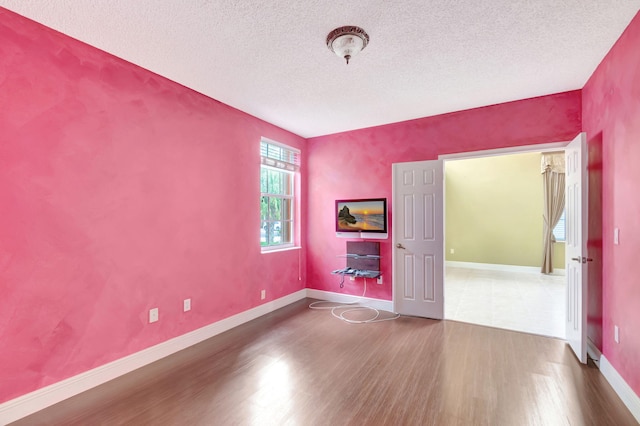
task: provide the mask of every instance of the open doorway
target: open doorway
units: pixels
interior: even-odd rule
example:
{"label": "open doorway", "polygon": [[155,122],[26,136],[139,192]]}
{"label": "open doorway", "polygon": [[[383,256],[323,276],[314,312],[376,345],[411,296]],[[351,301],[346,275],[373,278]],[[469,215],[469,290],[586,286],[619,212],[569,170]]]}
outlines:
{"label": "open doorway", "polygon": [[565,338],[565,309],[564,245],[562,229],[558,226],[553,258],[554,274],[541,274],[540,269],[542,261],[543,193],[540,151],[449,159],[444,162],[445,196],[445,318],[460,321],[560,338]]}

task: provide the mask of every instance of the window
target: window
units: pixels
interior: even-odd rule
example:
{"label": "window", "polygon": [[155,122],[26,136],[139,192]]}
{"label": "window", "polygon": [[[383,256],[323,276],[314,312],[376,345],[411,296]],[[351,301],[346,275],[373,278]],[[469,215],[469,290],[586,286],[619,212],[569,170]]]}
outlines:
{"label": "window", "polygon": [[561,216],[553,230],[553,234],[557,242],[563,242],[566,240],[565,225],[565,211],[563,211]]}
{"label": "window", "polygon": [[294,245],[295,205],[295,181],[296,173],[299,169],[300,157],[298,150],[262,138],[260,146],[261,158],[260,180],[261,196],[261,218],[260,241],[263,250],[286,247]]}

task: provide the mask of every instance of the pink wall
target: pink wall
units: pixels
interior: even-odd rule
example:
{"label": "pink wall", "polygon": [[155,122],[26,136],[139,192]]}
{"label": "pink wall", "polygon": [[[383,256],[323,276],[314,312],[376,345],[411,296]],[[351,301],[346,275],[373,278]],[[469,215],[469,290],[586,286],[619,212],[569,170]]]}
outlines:
{"label": "pink wall", "polygon": [[[640,334],[636,328],[640,322],[640,265],[637,258],[640,251],[640,168],[638,162],[640,158],[640,49],[640,14],[637,14],[616,44],[604,59],[585,86],[582,93],[584,122],[583,127],[589,138],[589,143],[602,144],[602,257],[603,268],[602,297],[602,352],[609,361],[636,393],[640,395],[640,370],[637,363],[640,358]],[[620,245],[613,245],[613,232],[616,227],[620,229]],[[620,326],[620,344],[615,343],[613,336],[614,325]]]}
{"label": "pink wall", "polygon": [[[305,140],[135,66],[0,8],[0,357],[0,403],[262,304],[260,290],[267,289],[267,302],[304,288],[304,254],[298,250],[261,255],[259,244],[259,142],[261,135],[302,149],[304,159]],[[147,325],[147,312],[152,307],[159,307],[160,322]],[[182,300],[191,297],[194,310],[182,314]]]}
{"label": "pink wall", "polygon": [[[345,240],[334,236],[334,199],[386,197],[390,204],[392,195],[391,163],[435,159],[441,154],[473,151],[572,140],[581,130],[581,91],[563,93],[376,127],[310,139],[308,147],[309,164],[308,245],[308,287],[351,294],[363,294],[363,280],[347,281],[344,289],[338,288],[339,278],[329,272],[344,266],[345,260],[337,256],[345,251]],[[381,241],[381,267],[385,283],[381,285],[373,283],[368,285],[367,296],[391,301],[392,289],[391,250],[392,234],[388,239]],[[390,225],[393,212],[390,207]]]}
{"label": "pink wall", "polygon": [[[640,358],[640,337],[632,327],[639,322],[640,289],[635,257],[640,250],[640,198],[637,194],[640,123],[640,55],[634,47],[640,44],[640,19],[638,15],[582,91],[575,91],[310,139],[307,150],[303,139],[0,8],[0,323],[0,403],[7,400],[138,351],[260,304],[259,291],[266,288],[269,301],[305,287],[361,294],[363,281],[347,281],[343,291],[330,271],[344,266],[345,240],[336,238],[333,229],[333,202],[340,198],[386,197],[391,202],[391,163],[432,159],[442,154],[570,140],[583,128],[589,135],[591,189],[602,187],[602,195],[592,196],[589,246],[597,259],[591,266],[589,335],[636,392],[640,394],[640,374],[634,362]],[[258,211],[258,142],[261,135],[303,149],[303,187],[310,196],[302,201],[303,224],[310,223],[301,241],[309,250],[261,254],[257,243]],[[369,284],[367,296],[391,300],[391,237],[381,242],[384,285]],[[146,324],[150,307],[160,307],[160,322]],[[193,298],[193,311],[181,313],[182,298]],[[621,344],[613,343],[613,323],[621,326]],[[621,228],[621,245],[613,246],[613,226]],[[604,264],[601,286],[597,263]],[[237,164],[227,161],[234,154]]]}

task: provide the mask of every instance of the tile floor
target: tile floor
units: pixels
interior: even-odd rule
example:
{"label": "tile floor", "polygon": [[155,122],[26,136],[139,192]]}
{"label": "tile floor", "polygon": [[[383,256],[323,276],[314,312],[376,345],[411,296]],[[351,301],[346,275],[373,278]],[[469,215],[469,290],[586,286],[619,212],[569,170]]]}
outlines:
{"label": "tile floor", "polygon": [[447,319],[531,333],[565,339],[565,277],[561,275],[546,275],[538,273],[496,271],[445,266],[445,318]]}

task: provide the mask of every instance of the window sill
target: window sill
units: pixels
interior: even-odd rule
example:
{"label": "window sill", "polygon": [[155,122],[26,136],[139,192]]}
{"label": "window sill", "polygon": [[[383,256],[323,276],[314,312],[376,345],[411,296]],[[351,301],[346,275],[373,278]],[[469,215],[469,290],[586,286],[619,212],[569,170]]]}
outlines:
{"label": "window sill", "polygon": [[262,248],[261,253],[264,254],[272,253],[290,251],[295,250],[299,250],[302,248],[299,246],[295,246],[291,245],[293,246],[276,247],[268,248]]}

